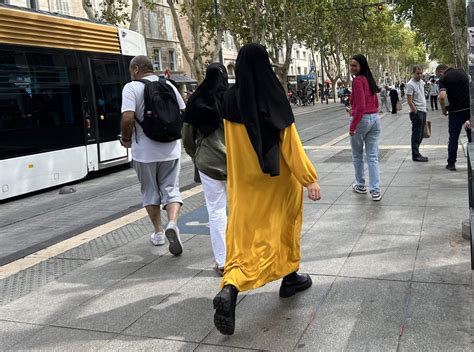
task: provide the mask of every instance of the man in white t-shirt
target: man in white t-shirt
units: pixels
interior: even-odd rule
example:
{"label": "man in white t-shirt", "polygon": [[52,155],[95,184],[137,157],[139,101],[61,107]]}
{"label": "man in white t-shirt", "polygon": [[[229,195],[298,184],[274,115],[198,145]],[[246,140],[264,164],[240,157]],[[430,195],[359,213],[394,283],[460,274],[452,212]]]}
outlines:
{"label": "man in white t-shirt", "polygon": [[[143,204],[154,226],[154,231],[149,238],[154,245],[165,245],[165,235],[169,242],[169,250],[174,255],[180,255],[183,249],[179,234],[177,223],[180,209],[182,205],[182,200],[179,189],[179,182],[181,147],[181,141],[177,140],[169,143],[162,143],[151,140],[145,135],[141,126],[135,122],[135,117],[142,122],[144,113],[144,94],[145,84],[136,80],[144,79],[154,81],[160,80],[154,73],[152,61],[147,56],[137,56],[132,59],[129,69],[132,81],[124,86],[122,94],[122,110],[121,128],[122,134],[121,141],[123,146],[131,149],[134,168],[140,181],[143,198]],[[173,87],[180,110],[185,110],[185,104],[177,89],[167,80],[167,84]],[[160,205],[166,210],[168,219],[167,226],[165,230],[161,222]]]}

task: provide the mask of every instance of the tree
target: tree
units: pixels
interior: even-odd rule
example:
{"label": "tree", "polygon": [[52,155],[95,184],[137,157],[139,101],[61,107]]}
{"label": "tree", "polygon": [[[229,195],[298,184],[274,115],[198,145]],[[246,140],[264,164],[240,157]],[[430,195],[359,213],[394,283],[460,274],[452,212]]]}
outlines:
{"label": "tree", "polygon": [[409,21],[412,28],[415,30],[429,50],[431,58],[445,63],[450,64],[467,69],[467,57],[468,53],[466,31],[466,11],[465,0],[430,0],[428,5],[426,0],[398,0],[395,8],[400,18]]}
{"label": "tree", "polygon": [[129,0],[103,0],[99,3],[98,10],[94,10],[92,5],[91,0],[82,0],[82,5],[85,12],[89,19],[93,19],[117,26],[121,25],[123,26],[128,24],[130,30],[138,30],[138,15],[140,8],[139,0],[132,0],[132,6],[130,15],[128,12],[129,4]]}
{"label": "tree", "polygon": [[237,46],[247,43],[259,43],[265,45],[277,75],[284,88],[286,89],[288,71],[291,61],[291,53],[299,32],[299,28],[303,25],[304,20],[303,16],[306,5],[304,1],[276,0],[252,0],[248,1],[234,0],[221,0],[222,16],[223,27],[231,32],[236,40]]}

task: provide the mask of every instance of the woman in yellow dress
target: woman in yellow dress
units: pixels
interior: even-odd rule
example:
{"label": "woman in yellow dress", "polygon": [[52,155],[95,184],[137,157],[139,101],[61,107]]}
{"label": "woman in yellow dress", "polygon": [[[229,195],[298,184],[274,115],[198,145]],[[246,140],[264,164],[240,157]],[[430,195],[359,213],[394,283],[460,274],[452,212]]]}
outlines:
{"label": "woman in yellow dress", "polygon": [[320,200],[320,192],[316,172],[304,151],[294,123],[294,117],[285,93],[272,68],[266,48],[258,44],[247,44],[240,50],[236,63],[236,84],[225,95],[223,108],[227,161],[229,212],[226,236],[227,251],[224,276],[221,284],[222,289],[213,300],[215,312],[214,321],[216,328],[223,334],[232,335],[235,328],[235,310],[238,292],[257,288],[277,279],[283,278],[280,290],[280,297],[289,297],[310,287],[312,283],[310,276],[297,274],[300,261],[300,242],[302,222],[303,186],[308,189],[308,197],[312,200]]}

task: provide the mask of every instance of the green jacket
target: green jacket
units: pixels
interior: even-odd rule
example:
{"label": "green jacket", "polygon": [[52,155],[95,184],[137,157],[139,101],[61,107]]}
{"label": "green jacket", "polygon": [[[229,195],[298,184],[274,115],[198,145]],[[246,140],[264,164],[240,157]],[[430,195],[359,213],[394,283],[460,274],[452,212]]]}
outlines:
{"label": "green jacket", "polygon": [[182,140],[186,153],[192,158],[195,165],[199,171],[216,180],[227,180],[226,152],[224,130],[223,124],[221,124],[219,128],[207,137],[205,137],[196,129],[190,124],[184,123],[182,134]]}

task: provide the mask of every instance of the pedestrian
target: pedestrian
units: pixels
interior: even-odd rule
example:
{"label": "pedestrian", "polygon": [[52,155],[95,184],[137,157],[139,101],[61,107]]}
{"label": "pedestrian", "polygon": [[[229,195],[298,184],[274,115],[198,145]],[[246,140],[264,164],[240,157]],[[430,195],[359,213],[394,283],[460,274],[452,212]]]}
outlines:
{"label": "pedestrian", "polygon": [[236,63],[236,83],[225,95],[223,110],[227,156],[229,211],[226,239],[227,256],[224,275],[221,284],[222,289],[213,300],[215,312],[214,319],[215,326],[223,334],[232,335],[235,328],[235,310],[238,293],[260,287],[269,282],[283,278],[280,289],[280,297],[289,297],[310,287],[312,283],[311,276],[297,273],[300,263],[300,243],[302,220],[303,186],[307,187],[310,200],[320,200],[320,189],[317,182],[317,174],[305,153],[294,123],[294,117],[283,88],[273,70],[265,47],[259,44],[246,44],[239,52]]}
{"label": "pedestrian", "polygon": [[406,88],[407,102],[409,106],[410,110],[409,116],[411,121],[412,127],[411,142],[412,160],[416,162],[428,162],[428,157],[422,156],[419,149],[423,139],[424,130],[426,122],[426,98],[424,90],[424,82],[422,81],[423,69],[421,65],[414,65],[412,71],[412,79],[407,83]]}
{"label": "pedestrian", "polygon": [[380,109],[380,113],[384,112],[383,109],[385,108],[388,113],[390,110],[388,105],[387,96],[387,88],[385,84],[383,84],[380,91],[380,102],[381,100]]}
{"label": "pedestrian", "polygon": [[228,87],[228,78],[226,68],[218,63],[211,63],[207,69],[205,78],[188,102],[184,120],[185,124],[183,128],[183,144],[187,153],[193,160],[198,170],[203,189],[209,220],[211,243],[216,264],[215,270],[222,276],[224,269],[226,255],[225,244],[225,235],[227,220],[227,198],[226,181],[227,177],[226,154],[223,124],[221,110],[224,94]]}
{"label": "pedestrian", "polygon": [[457,160],[458,140],[464,124],[469,142],[471,141],[471,134],[470,123],[465,123],[470,120],[470,106],[469,79],[464,70],[460,69],[451,68],[444,64],[439,64],[436,69],[436,74],[439,78],[439,100],[443,116],[448,116],[448,112],[446,108],[447,97],[449,97],[449,131],[447,169],[452,171],[456,171],[455,164]]}
{"label": "pedestrian", "polygon": [[392,108],[391,113],[393,114],[397,114],[397,106],[399,101],[399,97],[398,92],[393,85],[392,87],[391,85],[389,95],[391,103]]}
{"label": "pedestrian", "polygon": [[435,110],[433,109],[438,110],[438,106],[437,101],[438,103],[439,88],[437,83],[433,78],[431,81],[429,93],[430,99],[431,110],[433,111]]}
{"label": "pedestrian", "polygon": [[[127,148],[131,148],[133,166],[140,182],[144,206],[154,227],[154,231],[150,236],[151,243],[157,246],[166,244],[165,235],[169,242],[169,251],[174,255],[180,255],[183,249],[177,224],[180,209],[182,205],[182,200],[179,189],[179,183],[181,148],[180,138],[169,142],[159,142],[151,138],[152,135],[148,125],[144,125],[145,118],[154,113],[156,106],[146,106],[149,100],[145,93],[145,89],[159,89],[160,93],[169,98],[168,112],[174,111],[175,115],[169,116],[174,121],[179,122],[178,133],[180,132],[180,110],[185,110],[185,103],[176,88],[169,81],[161,80],[154,74],[152,61],[147,56],[135,56],[130,63],[129,70],[132,81],[124,86],[122,96],[121,143]],[[161,219],[160,204],[167,213],[168,223],[164,230]],[[160,135],[167,140],[177,138],[174,136]],[[145,107],[148,111],[145,117]]]}
{"label": "pedestrian", "polygon": [[400,85],[400,94],[402,99],[404,98],[405,94],[405,90],[406,86],[405,83],[402,82]]}
{"label": "pedestrian", "polygon": [[365,143],[365,148],[369,174],[369,191],[373,201],[381,201],[380,182],[379,159],[378,150],[379,138],[381,131],[380,119],[378,113],[378,97],[377,99],[378,88],[370,70],[366,57],[360,54],[352,57],[350,64],[350,68],[351,74],[355,76],[352,85],[351,104],[352,108],[351,113],[351,121],[349,129],[353,163],[355,171],[356,182],[352,186],[353,191],[360,194],[366,194],[367,190],[365,182],[363,154]]}

